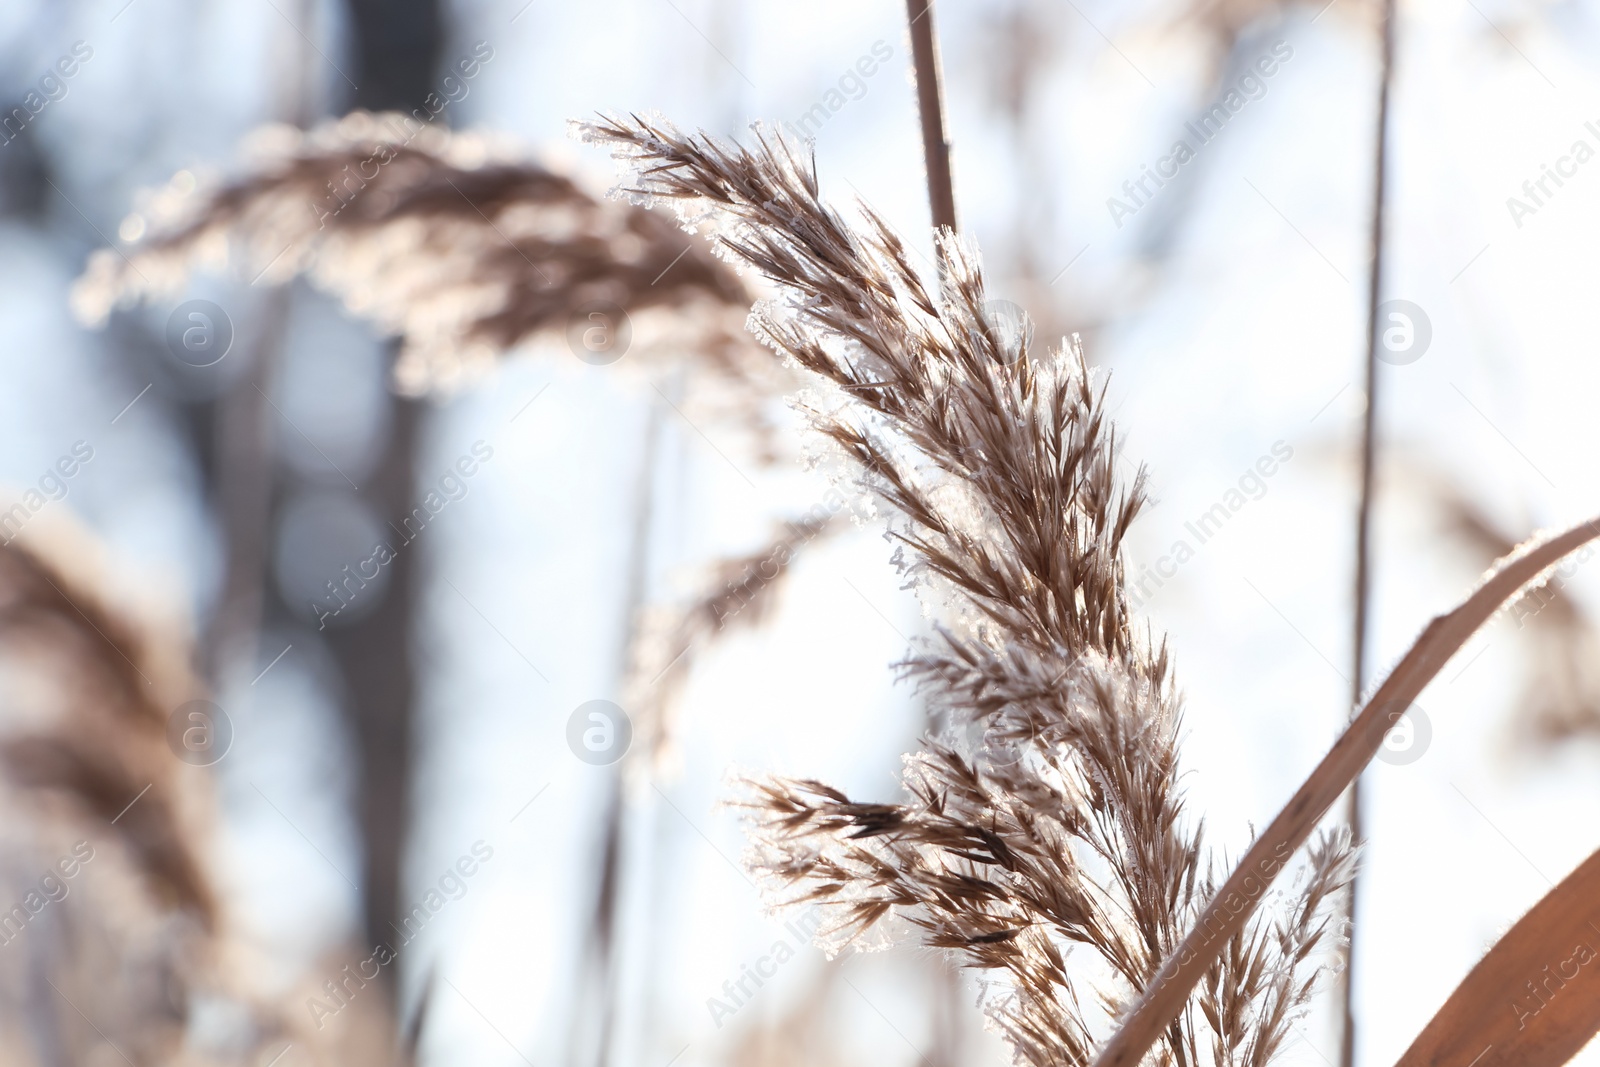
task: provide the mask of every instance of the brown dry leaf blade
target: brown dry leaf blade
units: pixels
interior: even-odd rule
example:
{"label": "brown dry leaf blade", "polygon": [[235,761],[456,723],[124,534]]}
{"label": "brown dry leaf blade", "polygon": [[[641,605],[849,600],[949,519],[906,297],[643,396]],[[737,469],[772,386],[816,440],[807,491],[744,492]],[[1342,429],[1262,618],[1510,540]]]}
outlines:
{"label": "brown dry leaf blade", "polygon": [[1475,1067],[1556,1067],[1569,1061],[1600,1029],[1600,853],[1599,849],[1530,910],[1468,974],[1398,1062],[1395,1067],[1442,1067],[1447,1064],[1471,1064]]}
{"label": "brown dry leaf blade", "polygon": [[1155,980],[1096,1059],[1094,1067],[1134,1067],[1183,1009],[1194,988],[1255,910],[1276,875],[1333,804],[1375,756],[1389,728],[1451,658],[1504,602],[1565,556],[1600,534],[1599,516],[1549,538],[1532,542],[1503,558],[1479,588],[1453,611],[1435,618],[1281,812],[1252,845],[1185,938],[1163,964]]}

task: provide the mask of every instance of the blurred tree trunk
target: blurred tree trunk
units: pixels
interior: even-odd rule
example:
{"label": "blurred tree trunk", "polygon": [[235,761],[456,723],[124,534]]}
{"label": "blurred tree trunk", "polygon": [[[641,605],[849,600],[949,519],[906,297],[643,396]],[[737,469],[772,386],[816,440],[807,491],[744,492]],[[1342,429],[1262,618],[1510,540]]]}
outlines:
{"label": "blurred tree trunk", "polygon": [[[409,655],[417,587],[417,553],[404,550],[395,556],[381,604],[369,615],[345,626],[330,627],[324,636],[346,686],[340,703],[358,759],[358,820],[364,847],[362,889],[366,944],[393,943],[400,910],[403,849],[410,825],[410,785],[413,771],[414,679]],[[420,411],[417,401],[390,396],[391,414],[389,438],[377,468],[363,480],[363,498],[379,517],[398,526],[413,497]]]}
{"label": "blurred tree trunk", "polygon": [[[357,759],[357,819],[363,844],[362,899],[363,940],[368,944],[393,941],[400,910],[403,850],[410,826],[415,690],[409,654],[416,596],[416,552],[401,552],[391,565],[383,600],[371,614],[322,635],[344,681],[340,704]],[[190,410],[189,421],[208,491],[228,543],[223,593],[204,646],[205,668],[215,682],[231,662],[257,663],[257,635],[264,618],[300,619],[303,613],[269,593],[276,508],[286,482],[272,458],[272,428],[266,406],[289,302],[287,291],[267,295],[264,332],[251,351],[252,370],[213,403]],[[441,40],[439,0],[347,0],[351,61],[338,64],[360,85],[349,105],[375,110],[420,108],[437,75]],[[388,432],[379,458],[360,494],[380,520],[398,524],[413,502],[421,409],[417,402],[385,392]],[[310,123],[318,109],[308,101],[301,70],[285,116],[300,126]],[[310,25],[312,5],[300,4],[295,12],[297,25]]]}
{"label": "blurred tree trunk", "polygon": [[[367,944],[391,940],[399,912],[403,848],[409,829],[415,707],[415,687],[409,652],[417,588],[417,553],[401,551],[395,559],[383,603],[366,618],[329,632],[328,642],[347,686],[343,707],[359,757],[359,818],[364,842],[363,903]],[[352,105],[373,110],[420,108],[438,74],[442,33],[439,0],[346,0],[354,68],[349,72],[358,86]],[[381,518],[398,524],[413,502],[421,415],[419,402],[385,393],[391,406],[389,438],[382,457],[362,493]]]}

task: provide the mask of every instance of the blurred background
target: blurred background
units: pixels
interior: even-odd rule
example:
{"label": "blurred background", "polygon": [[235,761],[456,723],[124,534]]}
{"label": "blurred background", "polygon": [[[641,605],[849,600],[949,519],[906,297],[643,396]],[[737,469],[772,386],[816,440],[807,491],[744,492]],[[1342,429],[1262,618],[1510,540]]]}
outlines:
{"label": "blurred background", "polygon": [[[7,909],[57,870],[70,890],[0,937],[0,1047],[13,1063],[387,1063],[389,1037],[437,1065],[1000,1064],[1006,1053],[976,1012],[977,979],[914,947],[826,961],[794,915],[771,916],[738,862],[744,843],[727,776],[735,770],[812,775],[868,799],[895,799],[899,761],[929,724],[890,666],[929,624],[890,566],[881,519],[862,515],[808,544],[759,623],[706,638],[686,663],[666,742],[628,717],[643,615],[693,597],[720,561],[760,551],[773,525],[827,499],[827,480],[802,468],[798,431],[774,393],[772,443],[684,402],[703,373],[692,360],[588,360],[559,325],[449,388],[410,398],[391,388],[397,343],[307,281],[198,272],[181,297],[116,312],[102,330],[74,320],[68,294],[92,251],[142,238],[141,190],[236,178],[241,139],[268,122],[308,127],[358,108],[408,110],[448,94],[439,127],[494,130],[598,197],[614,180],[604,154],[568,139],[567,120],[632,109],[737,138],[757,119],[813,137],[824,195],[868,203],[931,258],[923,161],[902,6],[835,2],[451,0],[7,0],[0,16],[0,477],[25,511],[2,534],[55,559],[60,627],[104,629],[73,589],[96,590],[171,638],[196,680],[140,689],[174,742],[148,756],[213,898],[204,935],[168,916],[186,898],[181,871],[137,913],[118,896],[121,857],[165,856],[136,776],[101,787],[88,815],[58,794],[70,774],[13,748],[0,880]],[[1232,855],[1279,809],[1348,717],[1380,17],[1372,1],[946,2],[937,11],[960,227],[982,247],[995,295],[1028,310],[1040,344],[1077,331],[1104,370],[1128,461],[1149,465],[1156,502],[1130,534],[1135,596],[1155,632],[1169,634],[1185,696],[1189,803]],[[1395,28],[1383,299],[1407,301],[1417,336],[1381,365],[1368,674],[1377,675],[1505,549],[1538,528],[1584,519],[1600,502],[1593,284],[1600,194],[1600,9],[1587,1],[1401,0]],[[1593,849],[1600,798],[1596,572],[1585,561],[1483,631],[1423,695],[1402,736],[1370,771],[1354,988],[1357,1064],[1391,1063],[1496,936]],[[45,609],[11,596],[0,668],[8,738],[38,728],[43,657],[23,626]],[[221,309],[232,339],[216,362],[178,359],[169,324],[190,298]],[[1339,1008],[1334,995],[1299,1025],[1286,1064],[1338,1062]],[[660,758],[598,760],[580,743],[592,700],[622,729]],[[330,617],[312,608],[389,530],[406,545]],[[448,500],[414,538],[397,533],[404,517],[436,490]],[[139,929],[140,952],[109,951],[98,927]],[[197,944],[227,981],[187,981]],[[69,879],[57,862],[81,838],[96,851]],[[189,723],[209,733],[204,757],[182,759]],[[158,999],[167,1036],[140,1043],[153,1011],[139,997]]]}

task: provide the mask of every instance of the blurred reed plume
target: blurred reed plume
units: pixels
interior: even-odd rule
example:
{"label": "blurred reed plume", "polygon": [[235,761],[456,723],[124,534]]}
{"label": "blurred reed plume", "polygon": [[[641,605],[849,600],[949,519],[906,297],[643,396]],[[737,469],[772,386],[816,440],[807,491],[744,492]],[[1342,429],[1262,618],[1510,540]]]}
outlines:
{"label": "blurred reed plume", "polygon": [[[674,205],[690,228],[706,228],[725,255],[754,267],[779,291],[750,316],[760,340],[815,376],[801,404],[813,428],[854,464],[857,487],[888,506],[897,564],[940,618],[936,643],[902,664],[952,724],[905,761],[906,804],[861,803],[816,780],[764,779],[745,782],[755,842],[752,867],[769,878],[781,903],[816,902],[834,915],[824,932],[835,949],[904,919],[927,946],[951,950],[989,978],[982,1007],[1025,1064],[1086,1064],[1107,1026],[1151,981],[1212,894],[1214,864],[1177,788],[1179,707],[1164,646],[1135,631],[1123,588],[1122,538],[1144,502],[1142,473],[1129,485],[1115,477],[1115,438],[1077,342],[1047,355],[1028,350],[1027,330],[1004,331],[991,321],[977,252],[945,232],[938,241],[944,275],[937,290],[927,288],[897,234],[865,205],[854,227],[821,200],[815,169],[781,139],[744,149],[636,117],[582,125],[580,135],[610,149],[629,170],[628,194]],[[1160,1037],[1158,1063],[1265,1064],[1273,1058],[1310,993],[1327,900],[1348,878],[1354,861],[1344,838],[1333,835],[1315,845],[1299,882],[1270,919],[1257,916],[1229,943],[1198,993]]]}
{"label": "blurred reed plume", "polygon": [[[104,325],[113,309],[180,292],[198,267],[257,283],[282,284],[302,275],[341,300],[347,311],[402,339],[395,374],[400,390],[411,393],[457,388],[518,345],[537,336],[587,329],[584,308],[603,303],[622,309],[649,367],[673,361],[690,369],[687,408],[745,431],[758,461],[773,463],[782,451],[775,407],[796,381],[753,342],[743,327],[753,295],[748,285],[705,247],[658,214],[589,193],[493,136],[423,126],[403,114],[355,112],[306,132],[282,125],[260,128],[247,142],[243,177],[205,192],[191,173],[180,172],[130,217],[141,236],[126,248],[98,249],[73,291],[73,310],[86,324]],[[755,555],[713,562],[706,570],[704,587],[679,604],[654,606],[640,622],[626,688],[643,737],[655,739],[639,751],[659,754],[668,739],[662,720],[695,658],[723,627],[704,625],[722,597],[773,596],[787,575],[787,567],[736,594],[731,576],[782,549],[786,560],[829,532],[803,516],[784,528],[807,531],[803,537],[784,534]],[[763,613],[755,604],[738,612],[740,623],[755,623]]]}
{"label": "blurred reed plume", "polygon": [[844,528],[843,516],[819,506],[806,515],[779,523],[768,541],[750,554],[718,560],[706,567],[695,592],[682,604],[656,604],[644,610],[630,652],[630,665],[624,687],[624,702],[636,722],[636,745],[630,752],[631,765],[647,772],[672,761],[676,707],[697,655],[731,632],[757,627],[769,617],[794,563],[808,548]]}
{"label": "blurred reed plume", "polygon": [[368,997],[341,1027],[313,1033],[294,998],[264,991],[255,980],[259,962],[233,925],[207,868],[217,803],[209,767],[178,759],[173,728],[216,730],[183,714],[203,692],[189,669],[190,644],[182,628],[149,602],[115,599],[100,548],[68,520],[56,518],[0,546],[0,809],[0,1058],[8,1064],[112,1063],[198,1065],[259,1063],[293,1045],[312,1063],[352,1067],[413,1062],[410,1041],[395,1049],[382,1001]]}
{"label": "blurred reed plume", "polygon": [[[630,330],[633,354],[666,404],[659,380],[685,383],[684,407],[744,431],[757,460],[769,464],[780,454],[775,408],[795,382],[742,328],[754,295],[744,281],[705,246],[656,213],[595,196],[493,137],[422,126],[406,115],[358,111],[305,133],[288,126],[265,127],[248,140],[242,176],[206,191],[189,172],[181,172],[123,225],[129,246],[96,251],[73,293],[74,312],[86,323],[103,326],[114,309],[181,292],[195,269],[207,269],[251,283],[281,285],[301,275],[340,300],[346,311],[401,339],[395,381],[403,392],[447,391],[470,380],[523,341],[563,334],[579,359],[591,308],[604,307],[604,330]],[[762,552],[710,564],[705,587],[679,603],[643,609],[631,627],[623,692],[640,738],[629,768],[649,774],[670,748],[670,712],[693,663],[734,621],[747,626],[760,620],[798,554],[837,527],[830,516],[793,519]],[[594,947],[606,944],[616,902],[614,857],[622,832],[623,807],[614,800],[604,818]]]}
{"label": "blurred reed plume", "polygon": [[179,762],[167,746],[168,714],[198,693],[184,661],[186,643],[171,627],[127,615],[107,601],[92,542],[59,526],[46,537],[32,531],[0,548],[0,673],[5,695],[0,721],[0,802],[6,814],[0,834],[0,958],[0,1047],[7,1064],[113,1062],[119,1054],[138,1063],[177,1062],[193,997],[218,993],[220,918],[214,890],[199,858],[212,802],[205,773]]}
{"label": "blurred reed plume", "polygon": [[[1588,549],[1564,563],[1545,584],[1531,588],[1510,606],[1509,614],[1521,640],[1520,688],[1512,730],[1513,740],[1523,748],[1546,749],[1572,741],[1600,741],[1600,624],[1566,587],[1573,574],[1593,553]],[[1506,555],[1516,543],[1499,522],[1458,487],[1437,474],[1432,481],[1447,529],[1466,544],[1477,559],[1493,559]]]}
{"label": "blurred reed plume", "polygon": [[773,396],[780,376],[740,329],[751,296],[740,278],[658,216],[586,194],[576,183],[528,159],[498,138],[422,125],[404,114],[355,112],[306,132],[282,124],[261,128],[246,142],[244,176],[211,191],[200,191],[193,175],[182,171],[124,224],[124,232],[142,234],[127,247],[97,250],[73,292],[73,310],[85,323],[102,326],[114,308],[181,291],[196,266],[233,274],[244,282],[282,284],[301,274],[342,301],[348,312],[403,340],[395,373],[400,390],[413,394],[458,386],[486,369],[496,357],[540,332],[587,328],[583,308],[610,303],[631,317],[635,349],[659,356],[684,352],[699,367],[738,387],[738,407],[760,413],[750,395]]}

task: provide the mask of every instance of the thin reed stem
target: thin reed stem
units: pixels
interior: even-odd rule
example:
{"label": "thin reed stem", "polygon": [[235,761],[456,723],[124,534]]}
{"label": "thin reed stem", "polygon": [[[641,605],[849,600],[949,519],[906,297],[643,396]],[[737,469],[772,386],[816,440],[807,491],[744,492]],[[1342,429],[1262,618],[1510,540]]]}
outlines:
{"label": "thin reed stem", "polygon": [[1225,884],[1215,892],[1183,940],[1164,960],[1136,1005],[1094,1061],[1094,1067],[1135,1067],[1158,1041],[1210,967],[1222,956],[1229,940],[1244,927],[1282,869],[1282,860],[1295,852],[1378,752],[1390,727],[1459,650],[1505,604],[1563,558],[1600,535],[1600,515],[1560,533],[1526,543],[1496,564],[1489,577],[1452,612],[1435,617],[1288,803],[1250,846]]}
{"label": "thin reed stem", "polygon": [[950,162],[950,146],[945,130],[940,69],[933,13],[933,0],[907,0],[908,19],[925,156],[932,224],[937,229],[943,227],[954,231],[957,225]]}
{"label": "thin reed stem", "polygon": [[[1377,448],[1379,310],[1383,281],[1390,99],[1393,65],[1394,27],[1394,0],[1384,0],[1382,7],[1379,101],[1375,135],[1373,194],[1370,237],[1371,263],[1369,278],[1365,390],[1360,485],[1357,518],[1352,649],[1351,706],[1359,709],[1367,674],[1366,658],[1371,586],[1371,529]],[[1357,867],[1345,892],[1346,965],[1339,982],[1342,1017],[1339,1060],[1341,1067],[1353,1067],[1356,1036],[1354,1000],[1356,972],[1355,925],[1357,917],[1360,871]],[[1348,793],[1346,819],[1354,848],[1364,844],[1363,776],[1359,776]]]}
{"label": "thin reed stem", "polygon": [[[602,824],[595,911],[591,917],[589,966],[593,968],[599,999],[597,1042],[593,1061],[596,1067],[610,1067],[614,1054],[614,1034],[619,1022],[619,977],[620,967],[618,937],[623,893],[624,866],[629,814],[621,764],[612,766]],[[619,690],[625,683],[639,629],[639,617],[645,603],[649,576],[650,538],[655,512],[655,460],[660,450],[663,431],[663,401],[652,398],[648,407],[634,495],[634,525],[631,533],[623,607],[623,629],[617,652],[616,678]],[[582,1037],[575,1031],[574,1041]]]}
{"label": "thin reed stem", "polygon": [[276,478],[273,462],[273,436],[267,401],[280,357],[290,305],[288,291],[279,289],[266,294],[262,328],[252,340],[248,359],[251,370],[214,401],[206,426],[196,425],[196,446],[203,456],[209,449],[213,462],[202,467],[211,469],[218,522],[224,534],[224,570],[221,594],[212,618],[199,640],[198,654],[206,680],[219,691],[229,668],[253,670],[267,601],[272,501]]}

